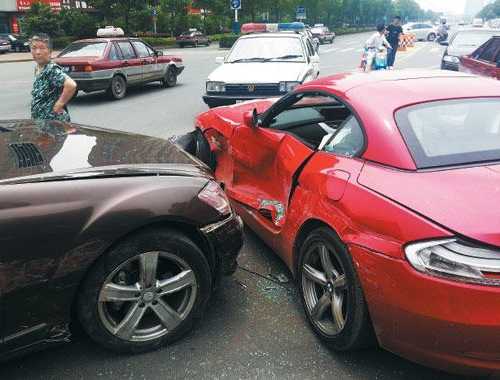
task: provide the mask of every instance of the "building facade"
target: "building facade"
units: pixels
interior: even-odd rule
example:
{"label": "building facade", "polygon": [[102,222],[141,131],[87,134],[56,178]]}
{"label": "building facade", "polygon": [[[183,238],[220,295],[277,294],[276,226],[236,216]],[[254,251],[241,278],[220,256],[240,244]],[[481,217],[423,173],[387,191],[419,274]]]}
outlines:
{"label": "building facade", "polygon": [[25,12],[29,10],[34,1],[40,1],[48,5],[56,12],[60,11],[63,8],[80,8],[84,9],[87,8],[87,2],[79,0],[0,0],[0,33],[21,33],[19,22]]}

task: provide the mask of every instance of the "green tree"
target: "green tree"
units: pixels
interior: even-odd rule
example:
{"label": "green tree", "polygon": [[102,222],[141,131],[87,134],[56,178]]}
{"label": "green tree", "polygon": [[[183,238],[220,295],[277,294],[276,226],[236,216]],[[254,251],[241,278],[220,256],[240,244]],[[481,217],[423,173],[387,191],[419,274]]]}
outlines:
{"label": "green tree", "polygon": [[36,1],[27,12],[25,16],[22,18],[21,23],[22,30],[29,35],[42,32],[54,37],[58,36],[62,34],[58,15],[51,10],[50,6]]}
{"label": "green tree", "polygon": [[95,36],[97,28],[97,21],[94,15],[88,12],[83,11],[79,9],[64,9],[59,13],[60,25],[65,34],[69,36],[73,36],[81,38]]}
{"label": "green tree", "polygon": [[116,26],[122,26],[128,34],[130,33],[131,19],[139,15],[143,15],[143,11],[147,8],[148,2],[145,0],[88,0],[89,5],[96,9],[103,17],[106,24],[113,24]]}
{"label": "green tree", "polygon": [[500,0],[496,0],[496,1],[486,6],[479,12],[478,16],[484,19],[488,20],[500,17]]}

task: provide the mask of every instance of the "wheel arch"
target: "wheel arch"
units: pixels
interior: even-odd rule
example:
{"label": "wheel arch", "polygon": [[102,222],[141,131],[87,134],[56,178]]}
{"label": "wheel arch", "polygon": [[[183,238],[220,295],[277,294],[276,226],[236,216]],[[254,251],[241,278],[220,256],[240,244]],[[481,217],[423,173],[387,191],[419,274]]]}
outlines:
{"label": "wheel arch", "polygon": [[313,218],[307,220],[302,224],[297,233],[293,245],[292,249],[293,259],[293,272],[296,277],[298,272],[299,256],[300,248],[306,239],[309,233],[319,228],[324,227],[329,229],[332,233],[336,235],[340,242],[342,242],[342,240],[334,227],[322,220]]}

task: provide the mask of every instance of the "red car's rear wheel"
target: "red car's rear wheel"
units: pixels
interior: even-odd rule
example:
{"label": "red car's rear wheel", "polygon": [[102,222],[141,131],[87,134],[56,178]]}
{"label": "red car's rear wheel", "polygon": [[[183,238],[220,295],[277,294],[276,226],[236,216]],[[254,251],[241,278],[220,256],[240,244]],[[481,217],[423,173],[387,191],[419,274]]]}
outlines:
{"label": "red car's rear wheel", "polygon": [[332,345],[334,349],[343,351],[366,347],[373,343],[373,332],[362,290],[350,257],[346,248],[334,233],[329,228],[318,228],[311,233],[301,246],[298,277],[300,292],[306,314],[309,321],[315,332],[324,340]]}

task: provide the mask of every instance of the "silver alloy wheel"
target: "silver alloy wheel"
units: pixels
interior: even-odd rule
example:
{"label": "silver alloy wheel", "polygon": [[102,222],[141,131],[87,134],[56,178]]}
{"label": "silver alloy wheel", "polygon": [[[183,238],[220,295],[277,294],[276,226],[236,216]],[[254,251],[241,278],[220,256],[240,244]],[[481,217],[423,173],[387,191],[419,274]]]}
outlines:
{"label": "silver alloy wheel", "polygon": [[174,330],[188,316],[194,305],[198,291],[196,279],[194,272],[186,262],[177,256],[167,252],[154,251],[137,255],[121,264],[106,279],[99,293],[98,311],[101,322],[110,333],[123,340],[141,342],[157,339]]}
{"label": "silver alloy wheel", "polygon": [[305,255],[301,271],[301,276],[303,295],[306,308],[314,324],[325,334],[330,336],[337,335],[343,330],[347,316],[348,311],[347,306],[347,294],[348,282],[340,260],[336,260],[335,253],[330,251],[324,243],[316,243],[309,248]]}

